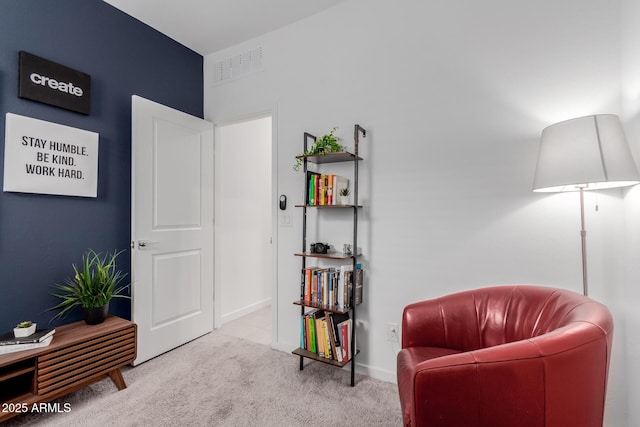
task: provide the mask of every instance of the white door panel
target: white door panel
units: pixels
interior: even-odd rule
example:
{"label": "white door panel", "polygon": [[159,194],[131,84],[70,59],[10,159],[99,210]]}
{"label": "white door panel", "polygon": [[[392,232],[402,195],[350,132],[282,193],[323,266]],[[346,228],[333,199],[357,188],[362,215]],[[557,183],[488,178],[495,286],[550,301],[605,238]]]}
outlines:
{"label": "white door panel", "polygon": [[[152,330],[183,319],[187,317],[201,314],[203,306],[200,289],[201,277],[201,251],[187,251],[189,252],[167,253],[152,256],[152,296],[153,302],[152,307]],[[180,290],[179,294],[174,293],[178,282]]]}
{"label": "white door panel", "polygon": [[132,238],[135,246],[132,252],[133,320],[138,326],[138,354],[134,364],[138,364],[211,331],[213,326],[213,125],[208,122],[134,95],[132,99]]}
{"label": "white door panel", "polygon": [[155,117],[154,122],[155,131],[154,140],[154,175],[155,179],[153,192],[155,196],[154,204],[154,228],[201,228],[201,172],[200,161],[202,153],[201,135],[190,128],[176,125]]}

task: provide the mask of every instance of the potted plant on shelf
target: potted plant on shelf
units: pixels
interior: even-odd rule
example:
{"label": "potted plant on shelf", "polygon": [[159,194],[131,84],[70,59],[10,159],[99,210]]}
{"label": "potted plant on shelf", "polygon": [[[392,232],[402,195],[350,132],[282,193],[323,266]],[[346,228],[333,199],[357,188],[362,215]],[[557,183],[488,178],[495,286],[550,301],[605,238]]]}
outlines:
{"label": "potted plant on shelf", "polygon": [[73,278],[67,278],[63,284],[55,284],[56,291],[52,295],[63,301],[48,310],[61,310],[51,319],[63,318],[73,309],[77,307],[83,307],[83,317],[86,323],[92,325],[102,323],[106,317],[109,307],[109,303],[112,298],[131,298],[122,294],[128,285],[119,286],[120,281],[127,275],[117,269],[116,259],[124,250],[103,256],[90,248],[83,257],[83,262],[80,269],[73,263],[74,274]]}
{"label": "potted plant on shelf", "polygon": [[339,190],[340,204],[343,205],[349,205],[350,203],[350,193],[351,193],[349,189],[345,187]]}
{"label": "potted plant on shelf", "polygon": [[18,324],[14,329],[14,336],[17,338],[22,337],[26,337],[31,335],[35,332],[36,328],[36,324],[30,321],[23,321]]}
{"label": "potted plant on shelf", "polygon": [[[334,134],[338,127],[334,127],[328,134],[324,135],[316,140],[310,149],[299,155],[298,157],[302,156],[319,155],[331,153],[344,151],[345,147],[339,144],[340,138]],[[298,172],[304,161],[300,158],[296,158],[296,161],[293,167]]]}

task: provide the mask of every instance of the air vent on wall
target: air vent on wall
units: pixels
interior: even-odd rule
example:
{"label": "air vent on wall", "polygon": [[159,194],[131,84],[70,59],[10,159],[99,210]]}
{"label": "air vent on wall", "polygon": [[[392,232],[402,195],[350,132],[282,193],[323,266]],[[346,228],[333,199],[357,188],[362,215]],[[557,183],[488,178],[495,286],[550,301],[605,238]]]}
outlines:
{"label": "air vent on wall", "polygon": [[262,47],[258,47],[251,50],[238,54],[217,62],[214,65],[214,85],[225,83],[256,72],[264,70],[263,61],[263,52]]}

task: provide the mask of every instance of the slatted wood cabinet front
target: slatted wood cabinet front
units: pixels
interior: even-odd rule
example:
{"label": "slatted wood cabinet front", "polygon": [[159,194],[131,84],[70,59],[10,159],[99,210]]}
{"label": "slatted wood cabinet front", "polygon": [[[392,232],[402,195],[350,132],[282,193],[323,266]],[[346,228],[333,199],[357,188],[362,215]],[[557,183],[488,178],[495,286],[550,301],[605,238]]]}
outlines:
{"label": "slatted wood cabinet front", "polygon": [[[98,325],[88,325],[83,321],[63,326],[57,328],[52,343],[47,347],[2,355],[0,355],[0,403],[4,409],[0,414],[0,422],[19,414],[35,403],[50,401],[109,376],[119,390],[127,387],[119,368],[133,362],[136,356],[136,347],[137,329],[135,323],[110,315],[104,322]],[[11,407],[19,412],[10,411]]]}

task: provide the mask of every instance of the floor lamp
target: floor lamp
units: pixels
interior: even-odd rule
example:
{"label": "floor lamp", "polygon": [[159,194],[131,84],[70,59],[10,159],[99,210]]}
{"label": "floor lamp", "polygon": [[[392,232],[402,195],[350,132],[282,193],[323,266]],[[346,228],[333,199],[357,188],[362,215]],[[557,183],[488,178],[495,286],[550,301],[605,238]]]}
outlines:
{"label": "floor lamp", "polygon": [[604,114],[576,118],[551,125],[543,130],[541,140],[533,188],[534,192],[551,192],[580,191],[581,236],[582,254],[583,294],[588,295],[585,219],[584,214],[584,191],[589,190],[613,188],[634,185],[640,183],[640,176],[634,162],[619,119],[616,115]]}

